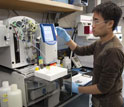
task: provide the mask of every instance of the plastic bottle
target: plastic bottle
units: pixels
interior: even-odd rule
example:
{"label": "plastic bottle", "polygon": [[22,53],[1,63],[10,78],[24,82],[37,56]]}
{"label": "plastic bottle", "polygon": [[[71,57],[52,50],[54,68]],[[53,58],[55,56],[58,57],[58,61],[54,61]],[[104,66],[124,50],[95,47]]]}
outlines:
{"label": "plastic bottle", "polygon": [[43,57],[41,56],[39,56],[39,65],[41,69],[44,67],[43,64]]}
{"label": "plastic bottle", "polygon": [[22,93],[20,89],[18,89],[16,84],[13,84],[9,87],[11,87],[11,89],[8,93],[8,107],[22,107]]}
{"label": "plastic bottle", "polygon": [[68,56],[65,56],[63,60],[63,67],[66,68],[71,69],[71,61]]}
{"label": "plastic bottle", "polygon": [[0,89],[0,101],[1,107],[8,107],[8,91],[10,91],[10,89],[9,82],[7,81],[3,81],[2,83],[2,87]]}
{"label": "plastic bottle", "polygon": [[62,66],[60,64],[60,60],[57,60],[57,66],[61,67],[59,66]]}

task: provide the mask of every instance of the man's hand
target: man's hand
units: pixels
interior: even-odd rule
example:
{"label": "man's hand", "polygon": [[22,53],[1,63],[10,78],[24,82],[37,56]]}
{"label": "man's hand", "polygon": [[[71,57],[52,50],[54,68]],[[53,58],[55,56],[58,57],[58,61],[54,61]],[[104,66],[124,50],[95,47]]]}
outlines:
{"label": "man's hand", "polygon": [[70,35],[66,32],[66,30],[60,27],[56,27],[57,35],[62,38],[67,42],[69,42],[71,39]]}
{"label": "man's hand", "polygon": [[79,87],[77,83],[73,82],[72,83],[72,91],[73,93],[77,93],[78,95],[79,91],[78,88]]}

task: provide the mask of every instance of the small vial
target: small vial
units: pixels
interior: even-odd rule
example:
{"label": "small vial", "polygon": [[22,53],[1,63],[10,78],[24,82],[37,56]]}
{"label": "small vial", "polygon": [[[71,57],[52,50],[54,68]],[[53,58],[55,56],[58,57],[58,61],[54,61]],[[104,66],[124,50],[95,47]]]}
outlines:
{"label": "small vial", "polygon": [[43,57],[41,56],[39,56],[39,65],[41,69],[44,67],[43,64]]}

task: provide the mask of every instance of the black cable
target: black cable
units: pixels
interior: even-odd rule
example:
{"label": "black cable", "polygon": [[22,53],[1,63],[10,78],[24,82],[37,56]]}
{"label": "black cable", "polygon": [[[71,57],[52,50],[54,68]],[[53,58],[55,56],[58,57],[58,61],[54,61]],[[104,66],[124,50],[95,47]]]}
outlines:
{"label": "black cable", "polygon": [[[77,30],[78,26],[77,25],[74,29],[74,31],[71,38],[74,42],[76,38]],[[69,54],[70,58],[74,56],[74,52],[70,49],[70,56]],[[72,67],[74,65],[72,62]]]}
{"label": "black cable", "polygon": [[42,15],[42,22],[43,24],[44,17],[44,13],[42,13],[43,17]]}
{"label": "black cable", "polygon": [[50,23],[50,16],[51,16],[49,12],[48,14],[48,23]]}
{"label": "black cable", "polygon": [[20,16],[15,10],[11,10],[14,11],[12,12],[16,14],[16,16]]}
{"label": "black cable", "polygon": [[48,21],[48,12],[46,18],[46,24]]}
{"label": "black cable", "polygon": [[[74,29],[74,31],[71,38],[74,42],[75,41],[77,32],[77,25]],[[74,57],[74,52],[72,50],[70,53],[71,58],[73,55]],[[71,57],[71,53],[72,51],[72,55]]]}
{"label": "black cable", "polygon": [[10,10],[8,10],[8,13],[7,18],[11,17],[10,16]]}
{"label": "black cable", "polygon": [[71,39],[75,41],[76,36],[77,32],[77,25],[74,29],[74,31],[72,35]]}

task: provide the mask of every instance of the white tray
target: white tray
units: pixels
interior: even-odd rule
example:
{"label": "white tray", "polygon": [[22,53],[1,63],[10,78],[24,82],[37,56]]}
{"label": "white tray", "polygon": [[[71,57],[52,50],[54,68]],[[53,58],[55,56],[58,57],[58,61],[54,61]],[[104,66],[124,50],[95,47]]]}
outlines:
{"label": "white tray", "polygon": [[36,73],[34,73],[36,77],[37,77],[50,81],[52,81],[64,76],[67,75],[67,69],[65,68],[63,68],[55,66],[50,66],[49,70],[47,67],[46,69],[46,67],[37,71],[34,72]]}

